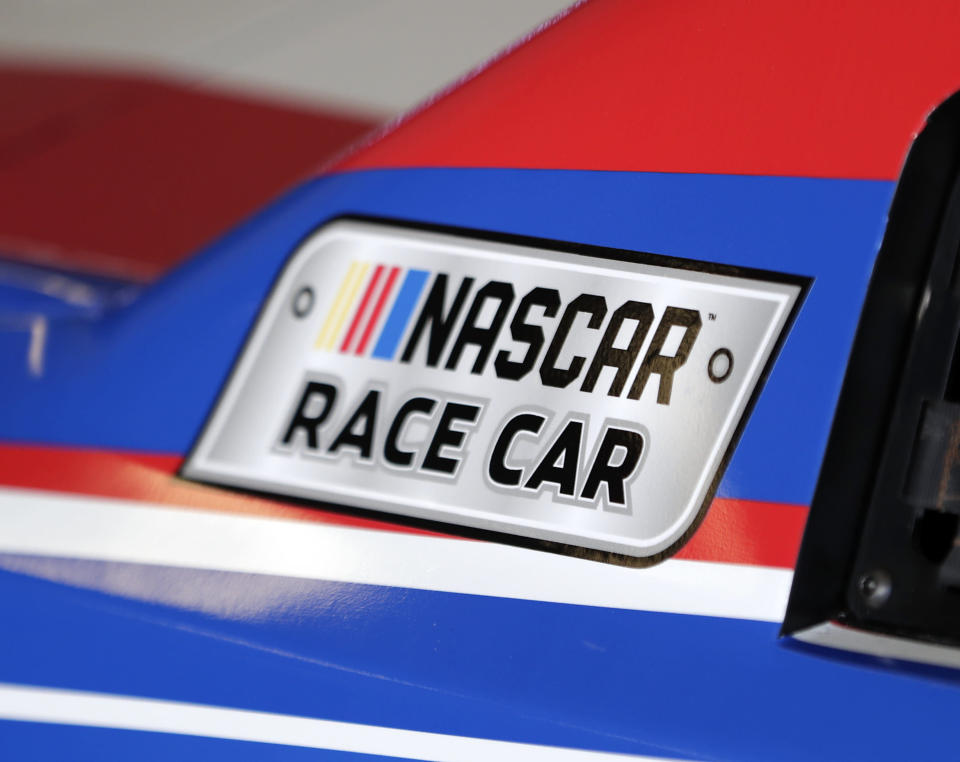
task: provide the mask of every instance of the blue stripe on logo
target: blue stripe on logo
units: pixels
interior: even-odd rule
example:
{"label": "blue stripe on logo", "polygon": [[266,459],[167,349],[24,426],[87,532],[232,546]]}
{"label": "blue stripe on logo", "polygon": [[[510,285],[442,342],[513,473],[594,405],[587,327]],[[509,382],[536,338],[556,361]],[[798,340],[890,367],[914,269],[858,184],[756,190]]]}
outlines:
{"label": "blue stripe on logo", "polygon": [[389,360],[393,358],[413,310],[417,302],[429,275],[427,271],[412,269],[407,272],[406,276],[372,354],[373,357]]}

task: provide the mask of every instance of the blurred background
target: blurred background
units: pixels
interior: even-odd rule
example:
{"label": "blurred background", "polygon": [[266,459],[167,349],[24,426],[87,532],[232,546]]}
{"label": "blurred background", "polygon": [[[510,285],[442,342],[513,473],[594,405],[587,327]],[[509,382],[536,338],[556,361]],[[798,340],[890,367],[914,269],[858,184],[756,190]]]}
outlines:
{"label": "blurred background", "polygon": [[0,0],[0,258],[148,283],[366,135],[450,85],[563,10],[570,0],[164,0]]}

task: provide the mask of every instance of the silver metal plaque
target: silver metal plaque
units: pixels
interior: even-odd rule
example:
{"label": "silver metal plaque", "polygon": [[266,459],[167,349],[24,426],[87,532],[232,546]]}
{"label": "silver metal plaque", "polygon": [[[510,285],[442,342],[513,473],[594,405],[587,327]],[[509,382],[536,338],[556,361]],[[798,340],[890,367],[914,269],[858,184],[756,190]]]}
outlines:
{"label": "silver metal plaque", "polygon": [[186,478],[437,521],[649,561],[673,552],[687,539],[706,510],[745,412],[802,291],[799,283],[785,277],[735,272],[648,255],[598,250],[582,253],[343,219],[322,227],[294,252],[276,284],[217,404],[183,471]]}

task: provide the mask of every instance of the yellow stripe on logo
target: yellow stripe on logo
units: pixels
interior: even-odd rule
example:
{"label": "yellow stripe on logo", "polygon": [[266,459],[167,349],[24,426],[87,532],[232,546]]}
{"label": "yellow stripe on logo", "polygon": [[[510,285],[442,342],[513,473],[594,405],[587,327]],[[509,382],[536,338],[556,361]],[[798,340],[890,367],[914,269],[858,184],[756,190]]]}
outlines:
{"label": "yellow stripe on logo", "polygon": [[352,262],[338,291],[333,304],[324,322],[314,347],[329,350],[335,346],[336,340],[343,327],[351,307],[355,300],[370,266],[369,263]]}

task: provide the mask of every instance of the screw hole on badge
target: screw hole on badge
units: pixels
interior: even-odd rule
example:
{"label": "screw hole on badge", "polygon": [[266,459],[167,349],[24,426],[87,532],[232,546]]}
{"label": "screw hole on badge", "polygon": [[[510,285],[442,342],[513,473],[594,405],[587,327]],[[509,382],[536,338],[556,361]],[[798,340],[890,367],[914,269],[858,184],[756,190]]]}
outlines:
{"label": "screw hole on badge", "polygon": [[308,285],[300,289],[296,294],[292,303],[292,310],[295,317],[302,318],[309,314],[314,304],[314,292]]}
{"label": "screw hole on badge", "polygon": [[710,380],[715,383],[721,383],[731,376],[734,364],[732,353],[728,348],[719,348],[711,356],[708,362],[707,370]]}

